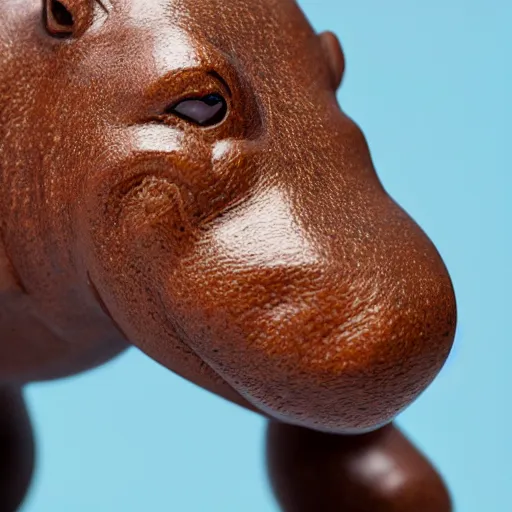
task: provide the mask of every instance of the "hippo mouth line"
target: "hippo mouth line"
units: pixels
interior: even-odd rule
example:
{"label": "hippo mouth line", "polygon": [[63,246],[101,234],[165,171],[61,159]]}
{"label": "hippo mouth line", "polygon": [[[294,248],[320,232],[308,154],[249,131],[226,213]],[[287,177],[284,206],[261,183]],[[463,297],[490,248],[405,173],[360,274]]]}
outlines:
{"label": "hippo mouth line", "polygon": [[[202,357],[185,341],[183,336],[179,336],[179,342],[183,344],[197,361],[201,374],[208,377],[214,384],[221,383],[224,390],[224,397],[248,409],[268,416],[267,413],[254,405],[246,399],[220,374]],[[100,294],[88,270],[87,272],[87,279],[88,285],[96,301],[104,313],[123,336],[126,342],[130,342],[130,337],[126,335],[123,329],[115,319]],[[185,378],[187,376],[181,375],[179,371],[174,370],[173,372]]]}

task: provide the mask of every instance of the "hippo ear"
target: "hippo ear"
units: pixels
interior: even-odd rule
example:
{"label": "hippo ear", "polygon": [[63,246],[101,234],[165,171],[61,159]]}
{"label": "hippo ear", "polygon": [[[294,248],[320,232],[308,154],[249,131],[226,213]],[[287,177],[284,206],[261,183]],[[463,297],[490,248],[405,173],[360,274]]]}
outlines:
{"label": "hippo ear", "polygon": [[333,86],[336,90],[340,85],[343,77],[345,66],[345,61],[343,52],[339,41],[337,37],[334,33],[328,31],[320,34],[320,38],[324,53],[331,72]]}
{"label": "hippo ear", "polygon": [[43,0],[43,18],[46,29],[49,34],[54,37],[63,38],[79,37],[89,28],[93,20],[93,14],[94,0]]}

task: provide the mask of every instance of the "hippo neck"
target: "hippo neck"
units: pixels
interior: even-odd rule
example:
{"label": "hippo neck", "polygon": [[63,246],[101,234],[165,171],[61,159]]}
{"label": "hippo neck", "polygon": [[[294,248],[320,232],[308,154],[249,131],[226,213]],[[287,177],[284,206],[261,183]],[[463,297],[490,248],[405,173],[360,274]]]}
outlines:
{"label": "hippo neck", "polygon": [[100,365],[114,357],[127,347],[126,340],[93,296],[92,300],[84,295],[81,302],[61,300],[57,305],[54,297],[49,297],[49,303],[45,305],[39,294],[34,294],[24,285],[4,247],[0,243],[0,382],[21,384],[32,381],[58,378],[74,374]]}

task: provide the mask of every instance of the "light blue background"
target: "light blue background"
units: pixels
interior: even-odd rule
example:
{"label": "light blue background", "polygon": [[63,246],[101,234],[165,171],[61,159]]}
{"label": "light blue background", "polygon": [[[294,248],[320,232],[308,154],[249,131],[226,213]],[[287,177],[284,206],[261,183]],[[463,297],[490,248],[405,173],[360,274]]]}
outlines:
{"label": "light blue background", "polygon": [[[438,246],[452,274],[458,298],[460,319],[457,343],[451,358],[434,385],[399,419],[402,426],[440,467],[454,493],[458,512],[499,512],[512,510],[512,443],[510,436],[512,377],[511,300],[512,220],[510,150],[512,107],[512,3],[507,0],[432,0],[425,2],[406,0],[303,0],[301,4],[317,29],[332,29],[340,35],[347,57],[347,75],[339,97],[344,108],[362,126],[368,138],[378,172],[391,194],[418,220]],[[133,350],[104,368],[67,380],[29,387],[28,396],[37,431],[39,454],[38,474],[24,512],[163,512],[271,512],[277,510],[267,488],[263,464],[263,420],[186,383]]]}

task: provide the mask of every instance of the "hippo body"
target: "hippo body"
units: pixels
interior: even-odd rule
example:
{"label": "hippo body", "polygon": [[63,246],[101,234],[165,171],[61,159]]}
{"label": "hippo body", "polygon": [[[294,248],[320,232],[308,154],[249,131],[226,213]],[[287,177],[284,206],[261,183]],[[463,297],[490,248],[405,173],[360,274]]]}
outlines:
{"label": "hippo body", "polygon": [[[365,140],[358,126],[340,109],[335,96],[344,71],[344,56],[334,34],[315,34],[294,0],[101,0],[4,0],[0,6],[0,203],[0,378],[4,385],[0,411],[17,411],[3,427],[19,448],[19,478],[5,483],[5,510],[15,510],[31,477],[30,429],[19,389],[28,382],[67,376],[104,363],[132,344],[171,370],[202,387],[269,418],[269,470],[277,497],[285,511],[347,510],[373,510],[439,512],[451,510],[446,491],[434,471],[390,422],[430,383],[444,363],[453,341],[456,315],[452,284],[440,256],[425,234],[385,192],[375,173]],[[367,464],[354,478],[350,468],[364,450],[386,453],[402,477],[399,490],[387,488]],[[325,455],[313,463],[320,478],[306,484],[288,465],[302,453],[306,468],[312,464],[308,450]]]}

